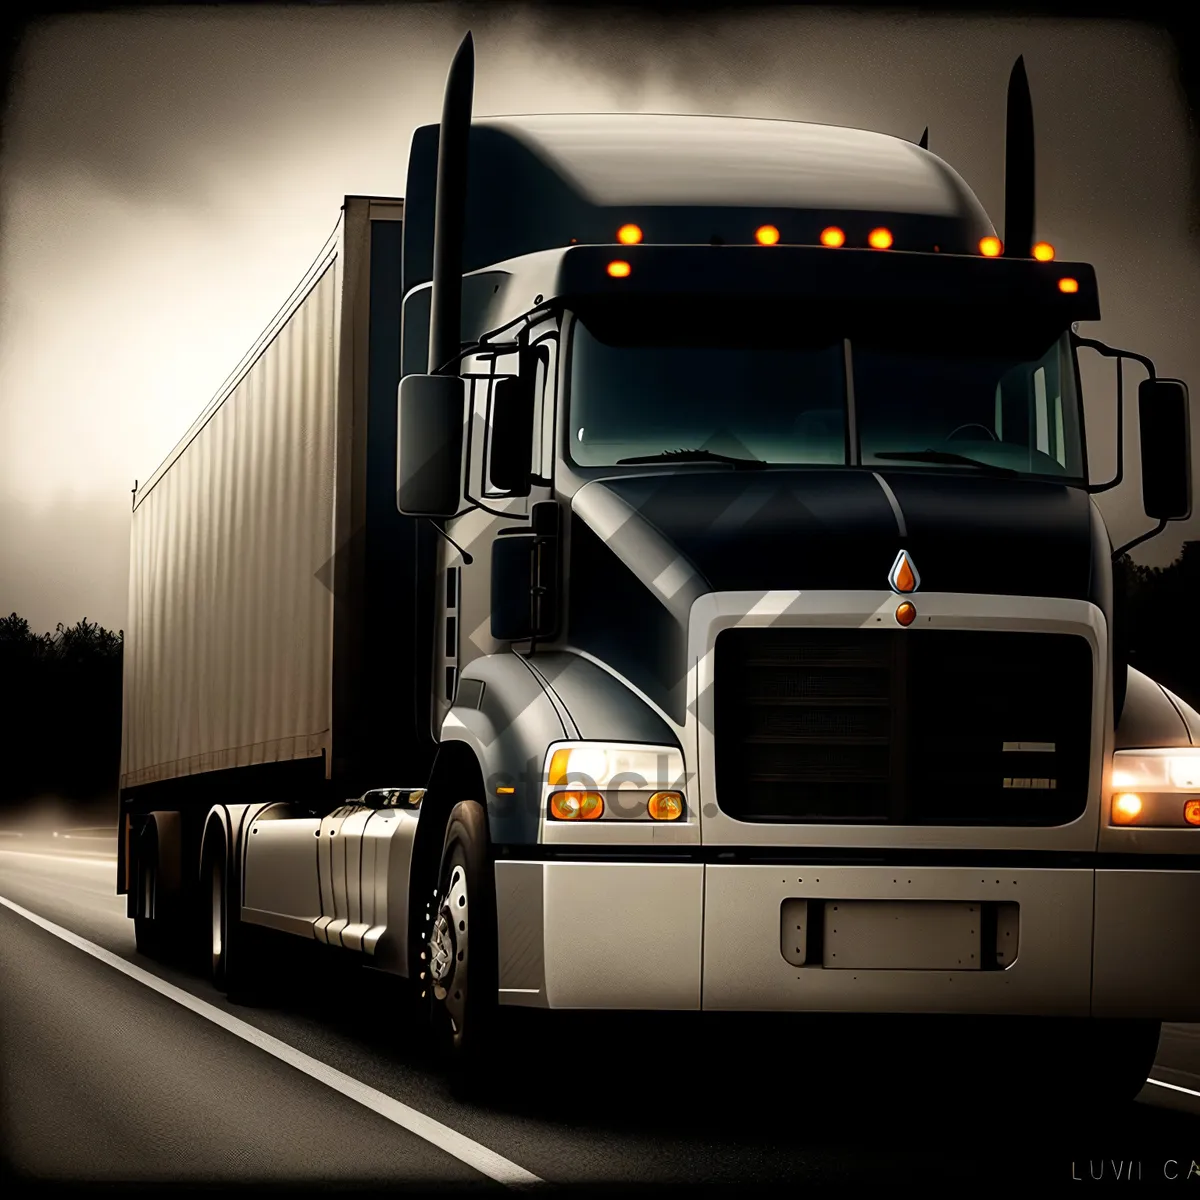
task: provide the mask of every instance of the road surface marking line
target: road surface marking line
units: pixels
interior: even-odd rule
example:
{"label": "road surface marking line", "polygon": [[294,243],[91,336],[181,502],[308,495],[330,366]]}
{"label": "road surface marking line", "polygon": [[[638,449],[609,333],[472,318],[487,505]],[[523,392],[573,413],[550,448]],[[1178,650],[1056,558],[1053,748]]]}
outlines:
{"label": "road surface marking line", "polygon": [[1146,1082],[1153,1085],[1179,1092],[1195,1097],[1200,1098],[1200,1091],[1150,1078]]}
{"label": "road surface marking line", "polygon": [[305,1054],[236,1017],[7,899],[0,895],[0,904],[77,948],[263,1050],[426,1141],[497,1182],[510,1186],[544,1183],[542,1179],[477,1142],[426,1115]]}

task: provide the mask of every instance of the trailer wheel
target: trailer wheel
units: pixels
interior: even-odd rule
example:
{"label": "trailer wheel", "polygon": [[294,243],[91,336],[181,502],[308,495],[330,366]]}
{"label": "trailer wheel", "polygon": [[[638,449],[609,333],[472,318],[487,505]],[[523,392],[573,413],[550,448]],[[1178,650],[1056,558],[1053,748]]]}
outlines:
{"label": "trailer wheel", "polygon": [[137,895],[134,921],[135,943],[138,952],[153,959],[162,958],[166,943],[164,923],[156,912],[158,865],[158,840],[153,823],[147,825],[139,837],[136,862],[136,881]]}
{"label": "trailer wheel", "polygon": [[453,1084],[459,1092],[476,1092],[486,1083],[495,1043],[497,1019],[497,933],[493,871],[484,808],[476,802],[461,802],[453,808],[448,821],[439,868],[436,892],[428,897],[420,978],[423,997],[428,1004],[435,1037],[448,1052]]}

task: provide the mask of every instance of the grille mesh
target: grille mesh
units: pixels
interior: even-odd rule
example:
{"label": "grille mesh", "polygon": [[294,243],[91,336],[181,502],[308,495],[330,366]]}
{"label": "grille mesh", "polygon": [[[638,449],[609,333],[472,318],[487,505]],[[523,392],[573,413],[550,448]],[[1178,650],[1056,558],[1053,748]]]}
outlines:
{"label": "grille mesh", "polygon": [[717,797],[723,812],[742,820],[965,825],[1058,825],[1074,820],[1087,804],[1093,667],[1090,647],[1082,637],[1058,634],[927,630],[769,629],[727,629],[718,636],[715,654],[715,729]]}

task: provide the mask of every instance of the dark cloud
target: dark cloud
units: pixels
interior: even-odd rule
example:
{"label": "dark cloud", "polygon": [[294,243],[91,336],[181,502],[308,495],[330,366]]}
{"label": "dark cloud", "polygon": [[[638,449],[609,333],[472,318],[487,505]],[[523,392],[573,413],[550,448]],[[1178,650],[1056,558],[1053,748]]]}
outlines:
{"label": "dark cloud", "polygon": [[84,618],[114,630],[124,628],[128,575],[131,496],[115,492],[65,495],[45,504],[7,494],[0,506],[0,609],[5,616],[14,610],[27,619],[35,632],[53,632],[60,621],[69,627]]}
{"label": "dark cloud", "polygon": [[[1165,374],[1182,376],[1200,390],[1200,258],[1187,230],[1194,161],[1172,45],[1149,27],[1129,24],[830,13],[802,8],[664,14],[492,3],[480,5],[154,10],[61,18],[29,28],[19,53],[6,119],[2,185],[7,197],[21,184],[81,180],[128,203],[201,210],[218,182],[266,186],[283,171],[340,172],[349,162],[392,161],[386,177],[396,179],[413,122],[436,119],[445,69],[464,29],[475,31],[479,111],[503,111],[516,82],[577,72],[582,94],[596,96],[603,81],[621,108],[670,102],[677,111],[726,112],[857,125],[914,139],[929,125],[931,149],[957,168],[1001,224],[1005,87],[1014,57],[1025,54],[1037,122],[1040,231],[1065,257],[1092,261],[1099,274],[1104,321],[1085,332],[1151,355]],[[124,614],[128,531],[127,496],[42,502],[8,494],[0,504],[0,610],[18,609],[45,627],[85,616],[119,626]],[[1127,486],[1101,497],[1117,542],[1141,532],[1134,421],[1129,421]],[[1101,463],[1111,465],[1114,394],[1099,377],[1088,398],[1089,432]],[[64,402],[53,396],[16,394],[9,388],[5,407],[20,409],[26,426],[64,421]],[[1200,528],[1195,521],[1136,551],[1146,561],[1163,561]],[[229,287],[243,288],[255,264],[230,261]],[[129,254],[153,254],[154,247],[123,246],[111,254],[114,272]],[[567,107],[558,83],[540,95],[543,108]],[[312,230],[313,250],[327,232],[332,211]],[[148,399],[131,393],[124,422]],[[197,383],[197,412],[212,388]],[[14,361],[20,348],[7,343],[0,350]],[[81,367],[79,395],[93,378]],[[53,354],[71,352],[67,333]],[[96,305],[104,306],[108,294],[97,284]]]}

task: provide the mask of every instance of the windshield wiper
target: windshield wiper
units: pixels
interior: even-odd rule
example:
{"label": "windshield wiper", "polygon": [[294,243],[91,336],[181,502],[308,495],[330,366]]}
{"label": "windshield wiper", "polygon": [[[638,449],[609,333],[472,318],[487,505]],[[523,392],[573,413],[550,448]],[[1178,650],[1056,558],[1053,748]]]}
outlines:
{"label": "windshield wiper", "polygon": [[678,449],[664,451],[651,455],[622,458],[617,461],[617,465],[665,462],[718,462],[732,464],[735,468],[748,469],[765,468],[768,464],[761,460],[729,456],[702,449]]}
{"label": "windshield wiper", "polygon": [[879,459],[888,459],[906,461],[936,463],[971,466],[996,475],[1015,476],[1021,473],[1013,469],[995,465],[955,453],[933,449],[916,451],[895,451],[875,452],[873,457]]}

